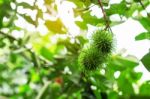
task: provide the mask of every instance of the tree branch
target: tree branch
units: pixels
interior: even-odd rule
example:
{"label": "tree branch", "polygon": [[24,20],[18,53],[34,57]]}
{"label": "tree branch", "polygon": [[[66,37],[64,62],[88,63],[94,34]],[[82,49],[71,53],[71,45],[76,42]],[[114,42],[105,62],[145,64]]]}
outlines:
{"label": "tree branch", "polygon": [[[38,61],[39,58],[37,56],[32,50],[31,52],[31,48],[30,50],[27,46],[23,45],[24,46],[20,46],[18,47],[23,47],[24,48],[31,54],[32,60],[31,60],[33,63],[35,67],[40,67],[40,65]],[[0,34],[8,38],[8,39],[12,39],[11,40],[19,42],[19,39],[17,39],[14,37],[1,31],[0,30]]]}
{"label": "tree branch", "polygon": [[106,30],[109,26],[109,22],[106,15],[105,10],[104,11],[103,6],[101,0],[98,0],[99,4],[103,14],[104,19],[106,22]]}
{"label": "tree branch", "polygon": [[146,12],[148,17],[150,17],[150,14],[147,12],[145,7],[141,0],[139,0],[139,2],[142,7]]}
{"label": "tree branch", "polygon": [[49,84],[52,82],[48,81],[44,84],[43,88],[39,91],[39,92],[36,98],[34,99],[42,99],[43,96],[45,92],[49,86]]}
{"label": "tree branch", "polygon": [[0,31],[0,34],[3,35],[8,38],[14,40],[18,40],[12,36],[7,34]]}
{"label": "tree branch", "polygon": [[113,35],[113,33],[110,27],[108,18],[107,17],[106,13],[103,7],[102,1],[100,0],[98,0],[98,2],[102,11],[104,19],[106,23],[106,26],[104,30],[107,30],[109,28],[110,31]]}

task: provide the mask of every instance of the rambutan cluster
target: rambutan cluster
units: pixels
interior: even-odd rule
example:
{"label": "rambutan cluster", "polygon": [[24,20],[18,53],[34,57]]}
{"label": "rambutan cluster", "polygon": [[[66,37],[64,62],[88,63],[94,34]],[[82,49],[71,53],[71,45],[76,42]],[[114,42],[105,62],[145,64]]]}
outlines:
{"label": "rambutan cluster", "polygon": [[89,43],[89,47],[84,49],[83,48],[80,54],[78,59],[79,63],[80,66],[85,70],[95,70],[104,63],[106,62],[111,53],[113,49],[113,35],[109,32],[108,31],[96,30],[93,34],[91,38],[91,42]]}

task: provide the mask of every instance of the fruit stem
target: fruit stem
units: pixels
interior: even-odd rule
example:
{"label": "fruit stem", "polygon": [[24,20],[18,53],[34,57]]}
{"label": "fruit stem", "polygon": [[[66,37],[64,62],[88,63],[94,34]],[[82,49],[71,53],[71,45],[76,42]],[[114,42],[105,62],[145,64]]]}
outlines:
{"label": "fruit stem", "polygon": [[109,20],[108,19],[105,11],[102,4],[101,0],[98,0],[99,4],[103,14],[104,19],[106,23],[106,26],[104,30],[107,30],[109,28],[110,31],[113,35],[113,33],[109,24]]}

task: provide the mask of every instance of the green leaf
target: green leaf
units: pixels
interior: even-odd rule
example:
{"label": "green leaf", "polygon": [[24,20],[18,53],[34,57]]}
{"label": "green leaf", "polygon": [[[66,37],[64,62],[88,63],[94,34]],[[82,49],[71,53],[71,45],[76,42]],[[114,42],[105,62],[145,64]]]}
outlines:
{"label": "green leaf", "polygon": [[23,85],[19,87],[19,91],[20,93],[24,93],[32,89],[30,87],[29,85]]}
{"label": "green leaf", "polygon": [[149,81],[145,82],[145,83],[141,85],[140,89],[140,93],[141,95],[150,96],[149,91],[150,93],[150,81]]}
{"label": "green leaf", "polygon": [[134,0],[134,2],[140,2],[142,0]]}
{"label": "green leaf", "polygon": [[82,8],[80,7],[84,7],[84,3],[80,0],[69,0],[67,1],[73,2],[76,6]]}
{"label": "green leaf", "polygon": [[23,6],[25,8],[33,9],[35,7],[33,6],[32,6],[29,4],[25,2],[20,2],[22,3],[18,3],[17,6]]}
{"label": "green leaf", "polygon": [[116,26],[120,24],[124,23],[124,21],[112,21],[110,25],[111,26]]}
{"label": "green leaf", "polygon": [[77,21],[75,22],[81,29],[86,30],[87,28],[87,26],[85,22]]}
{"label": "green leaf", "polygon": [[76,36],[76,39],[79,40],[81,46],[85,46],[83,45],[89,41],[82,36]]}
{"label": "green leaf", "polygon": [[0,28],[4,27],[3,26],[3,16],[1,16],[1,11],[0,14]]}
{"label": "green leaf", "polygon": [[6,45],[2,38],[0,38],[0,48],[2,48]]}
{"label": "green leaf", "polygon": [[37,17],[39,17],[43,18],[43,13],[41,9],[38,9]]}
{"label": "green leaf", "polygon": [[[101,2],[103,5],[104,6],[108,6],[110,0],[101,0]],[[99,4],[98,0],[91,0],[91,2],[97,5],[99,5]]]}
{"label": "green leaf", "polygon": [[32,70],[31,73],[30,77],[31,75],[31,81],[34,82],[38,82],[40,80],[40,76],[39,75],[36,71]]}
{"label": "green leaf", "polygon": [[53,57],[54,59],[52,52],[51,54],[50,50],[45,47],[42,47],[40,51],[41,55],[45,58],[49,60],[53,60]]}
{"label": "green leaf", "polygon": [[108,88],[109,90],[110,83],[108,79],[103,75],[101,75],[97,72],[98,73],[94,73],[88,76],[94,77],[93,78],[95,79],[91,79],[92,84],[94,85],[103,92],[107,90]]}
{"label": "green leaf", "polygon": [[113,91],[114,92],[110,92],[108,95],[108,99],[118,99],[118,93]]}
{"label": "green leaf", "polygon": [[96,89],[97,90],[93,90],[94,93],[97,99],[102,99],[101,94],[100,96],[100,91]]}
{"label": "green leaf", "polygon": [[117,4],[112,4],[109,9],[107,9],[105,10],[107,15],[109,16],[110,15],[117,14],[121,15],[125,15],[125,13],[127,10],[128,9],[125,2],[123,0],[121,3]]}
{"label": "green leaf", "polygon": [[141,18],[140,17],[139,21],[144,28],[149,31],[150,31],[150,19],[148,18],[143,18],[145,17]]}
{"label": "green leaf", "polygon": [[140,72],[131,72],[130,74],[130,78],[132,82],[136,82],[137,81],[142,77],[142,73]]}
{"label": "green leaf", "polygon": [[[85,23],[81,25],[84,25],[90,24],[95,26],[99,24],[99,23],[103,23],[106,22],[102,19],[98,18],[95,16],[91,16],[90,11],[89,11],[85,13],[81,15],[81,16],[83,20],[83,23]],[[85,27],[87,26],[83,26]],[[80,24],[81,24],[81,23],[80,22]]]}
{"label": "green leaf", "polygon": [[3,4],[4,1],[2,0],[0,0],[0,5]]}
{"label": "green leaf", "polygon": [[142,33],[136,36],[135,39],[135,40],[139,40],[150,39],[150,32],[146,32]]}
{"label": "green leaf", "polygon": [[80,16],[83,18],[84,22],[88,23],[89,24],[96,25],[102,21],[100,20],[95,16],[91,16],[90,12],[88,12]]}
{"label": "green leaf", "polygon": [[10,59],[10,62],[15,63],[16,66],[17,62],[16,64],[17,60],[17,55],[13,53],[10,53],[10,57],[9,55]]}
{"label": "green leaf", "polygon": [[79,0],[84,3],[85,6],[89,6],[91,4],[91,0]]}
{"label": "green leaf", "polygon": [[25,15],[21,15],[25,20],[31,24],[32,24],[36,26],[37,26],[37,23],[29,16]]}
{"label": "green leaf", "polygon": [[133,3],[130,5],[131,6],[127,8],[129,9],[125,12],[126,14],[126,16],[130,18],[133,14],[138,8],[137,3]]}
{"label": "green leaf", "polygon": [[133,94],[134,93],[134,89],[133,88],[132,83],[130,83],[129,79],[126,77],[128,77],[127,74],[129,72],[125,72],[121,73],[121,74],[118,79],[117,83],[118,83],[119,90],[123,92],[123,94],[128,95]]}
{"label": "green leaf", "polygon": [[58,19],[54,21],[48,20],[46,20],[45,24],[47,28],[51,31],[55,33],[64,33],[66,32],[62,29],[66,29],[65,28],[61,20],[59,19]]}
{"label": "green leaf", "polygon": [[121,57],[117,57],[117,59],[122,65],[130,67],[134,67],[138,65],[139,63],[137,61],[130,59]]}
{"label": "green leaf", "polygon": [[52,3],[53,2],[55,1],[53,0],[44,0],[45,4],[49,4],[48,5]]}
{"label": "green leaf", "polygon": [[116,56],[112,57],[112,61],[111,59],[108,65],[111,69],[117,70],[121,70],[121,71],[127,68],[133,68],[139,64],[137,61],[132,59],[126,58],[119,56]]}
{"label": "green leaf", "polygon": [[150,52],[146,54],[146,56],[145,54],[141,60],[143,64],[148,71],[150,71]]}

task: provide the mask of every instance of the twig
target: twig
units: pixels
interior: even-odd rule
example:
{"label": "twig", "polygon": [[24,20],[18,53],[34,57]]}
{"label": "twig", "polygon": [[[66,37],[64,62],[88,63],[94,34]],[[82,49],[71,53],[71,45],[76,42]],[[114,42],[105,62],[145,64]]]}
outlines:
{"label": "twig", "polygon": [[103,14],[103,16],[106,22],[106,28],[110,27],[109,26],[109,23],[105,12],[103,8],[103,6],[101,2],[101,0],[98,0],[99,4]]}
{"label": "twig", "polygon": [[141,0],[139,0],[139,2],[142,7],[146,12],[148,17],[150,17],[150,14],[147,12],[145,7]]}
{"label": "twig", "polygon": [[80,8],[74,9],[78,12],[81,12],[86,11],[95,6],[96,5],[91,5],[91,6],[84,8]]}
{"label": "twig", "polygon": [[[23,45],[22,47],[26,49],[31,55],[33,63],[35,67],[40,67],[40,64],[39,64],[37,55],[32,51],[30,51],[32,50],[26,47],[28,46]],[[0,30],[0,34],[14,41],[20,42],[19,41],[19,39],[17,39],[14,37],[1,31]]]}
{"label": "twig", "polygon": [[36,98],[34,99],[42,99],[43,96],[45,92],[49,86],[49,84],[52,82],[48,81],[44,84],[43,88],[39,91],[39,92]]}
{"label": "twig", "polygon": [[8,38],[14,40],[18,40],[16,38],[12,37],[12,36],[7,34],[0,31],[0,35],[1,34]]}
{"label": "twig", "polygon": [[113,33],[110,27],[108,18],[107,17],[106,13],[103,7],[102,2],[101,0],[98,0],[99,4],[103,14],[104,19],[106,23],[106,26],[104,30],[107,30],[109,27],[109,30],[111,31],[112,35]]}

